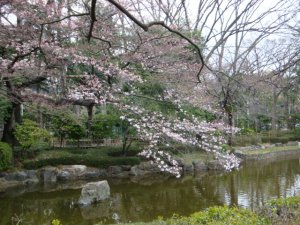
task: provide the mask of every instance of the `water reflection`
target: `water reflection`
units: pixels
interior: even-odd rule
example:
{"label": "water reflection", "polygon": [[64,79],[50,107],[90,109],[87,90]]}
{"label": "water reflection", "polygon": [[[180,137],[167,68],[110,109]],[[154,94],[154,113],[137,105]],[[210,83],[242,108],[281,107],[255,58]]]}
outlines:
{"label": "water reflection", "polygon": [[11,224],[11,217],[17,215],[24,220],[24,224],[49,224],[53,218],[59,218],[64,224],[73,225],[71,224],[82,225],[95,224],[100,221],[107,223],[135,221],[151,221],[159,216],[170,217],[175,213],[181,215],[187,215],[213,205],[237,205],[250,208],[252,209],[263,204],[268,199],[288,196],[300,194],[300,173],[299,160],[298,159],[287,159],[275,162],[267,161],[245,165],[238,171],[227,173],[211,173],[199,174],[193,177],[184,177],[181,179],[167,178],[161,179],[148,179],[144,181],[114,180],[110,180],[112,196],[109,200],[86,208],[78,208],[75,203],[78,199],[80,194],[80,190],[68,190],[52,192],[44,192],[43,188],[32,193],[28,193],[18,196],[8,195],[0,197],[0,225],[6,225]]}

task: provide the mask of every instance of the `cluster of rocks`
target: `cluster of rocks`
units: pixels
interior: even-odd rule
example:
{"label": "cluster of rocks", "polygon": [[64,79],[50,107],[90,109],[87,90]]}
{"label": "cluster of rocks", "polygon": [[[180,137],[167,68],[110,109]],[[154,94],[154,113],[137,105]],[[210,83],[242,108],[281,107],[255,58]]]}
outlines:
{"label": "cluster of rocks", "polygon": [[[0,193],[11,187],[24,186],[39,184],[49,185],[58,183],[63,184],[65,188],[71,188],[65,184],[71,184],[71,182],[85,181],[92,181],[109,178],[123,178],[146,177],[150,175],[158,174],[162,173],[155,163],[147,162],[143,162],[138,165],[131,166],[129,165],[125,165],[111,166],[106,169],[93,168],[82,165],[64,165],[55,167],[49,166],[36,170],[27,170],[12,172],[4,172],[0,173]],[[183,169],[183,172],[188,174],[211,170],[224,170],[223,166],[216,160],[205,163],[202,161],[195,161],[191,164],[180,163]]]}
{"label": "cluster of rocks", "polygon": [[200,161],[193,161],[192,164],[186,164],[182,163],[182,166],[184,173],[188,173],[188,174],[192,173],[196,173],[206,171],[220,171],[224,170],[224,168],[221,163],[217,160],[213,160],[205,163],[206,162]]}
{"label": "cluster of rocks", "polygon": [[93,180],[97,180],[105,178],[128,178],[134,176],[142,176],[149,175],[155,173],[160,173],[159,169],[153,164],[149,162],[142,162],[141,164],[133,166],[125,165],[115,166],[111,166],[106,169],[102,169],[89,167],[82,165],[64,165],[56,167],[49,166],[36,170],[26,170],[14,172],[4,172],[0,173],[0,192],[8,188],[19,186],[26,186],[41,183],[41,184],[62,183],[81,180],[89,181]]}

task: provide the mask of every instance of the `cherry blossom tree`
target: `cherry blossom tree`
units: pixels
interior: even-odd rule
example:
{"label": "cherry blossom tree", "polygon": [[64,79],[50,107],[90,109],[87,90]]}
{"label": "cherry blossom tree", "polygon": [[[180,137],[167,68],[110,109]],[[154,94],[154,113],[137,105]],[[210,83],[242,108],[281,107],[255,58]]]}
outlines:
{"label": "cherry blossom tree", "polygon": [[[216,121],[212,123],[200,121],[195,118],[170,118],[158,112],[147,110],[131,101],[131,97],[138,97],[140,94],[135,85],[148,81],[140,76],[132,66],[133,62],[153,71],[166,71],[170,74],[180,75],[184,70],[188,70],[199,83],[205,64],[202,49],[193,38],[169,24],[173,20],[145,22],[139,19],[119,2],[113,0],[101,1],[72,1],[15,0],[1,2],[1,27],[3,31],[0,35],[1,57],[0,64],[2,89],[13,104],[11,114],[5,122],[3,141],[14,143],[13,134],[15,123],[20,123],[22,104],[30,101],[55,106],[66,104],[77,104],[87,106],[89,110],[89,116],[93,106],[104,104],[108,102],[117,106],[124,112],[122,119],[126,120],[137,129],[139,138],[148,144],[141,154],[157,163],[161,170],[179,177],[181,173],[181,168],[178,162],[168,153],[159,150],[159,145],[172,140],[186,144],[195,145],[214,154],[221,162],[225,169],[230,170],[239,165],[239,160],[232,154],[225,151],[222,147],[226,140],[223,136],[232,132],[233,128],[229,128],[223,123]],[[182,108],[182,97],[171,90],[167,90],[161,99],[148,99],[156,101],[170,100],[179,112],[186,113]],[[47,94],[34,91],[33,86],[41,84],[46,85],[49,90]],[[84,68],[79,70],[81,74],[70,74],[76,66]],[[156,41],[159,48],[166,42],[165,49],[160,50],[154,46]],[[129,91],[123,91],[124,83],[130,87]]]}

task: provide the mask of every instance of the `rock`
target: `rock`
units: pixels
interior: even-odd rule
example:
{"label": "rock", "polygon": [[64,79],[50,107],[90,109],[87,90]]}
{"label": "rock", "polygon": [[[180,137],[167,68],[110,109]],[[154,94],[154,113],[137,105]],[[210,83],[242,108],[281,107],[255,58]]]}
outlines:
{"label": "rock", "polygon": [[120,173],[114,176],[117,178],[128,178],[130,175],[130,171],[124,171]]}
{"label": "rock", "polygon": [[129,173],[130,175],[135,176],[141,176],[145,175],[145,171],[144,171],[140,169],[139,169],[137,165],[136,165],[132,167],[131,168],[131,169]]}
{"label": "rock", "polygon": [[107,171],[109,175],[115,175],[121,173],[123,171],[121,166],[110,166]]}
{"label": "rock", "polygon": [[72,165],[71,167],[70,165],[70,170],[72,170],[75,172],[73,173],[79,174],[83,173],[87,170],[87,166],[83,165]]}
{"label": "rock", "polygon": [[183,168],[184,172],[188,173],[192,173],[194,170],[194,168],[193,164],[184,164]]}
{"label": "rock", "polygon": [[11,181],[13,180],[18,181],[23,181],[27,179],[27,173],[23,171],[19,171],[21,172],[17,172],[10,174],[9,174],[6,176],[5,177],[6,180]]}
{"label": "rock", "polygon": [[206,164],[202,161],[195,161],[193,162],[194,168],[194,169],[196,172],[201,171],[206,171],[208,168]]}
{"label": "rock", "polygon": [[0,172],[0,178],[2,178],[8,175],[6,174],[8,173],[3,172]]}
{"label": "rock", "polygon": [[297,141],[291,141],[287,142],[286,146],[299,146],[299,142]]}
{"label": "rock", "polygon": [[99,177],[99,172],[97,171],[89,171],[88,173],[87,171],[84,175],[84,179],[90,180],[95,179]]}
{"label": "rock", "polygon": [[224,170],[224,168],[220,163],[218,160],[214,160],[209,162],[208,163],[208,170]]}
{"label": "rock", "polygon": [[39,179],[37,178],[33,178],[25,180],[24,184],[28,186],[31,185],[38,184],[39,183]]}
{"label": "rock", "polygon": [[57,180],[60,181],[66,181],[71,180],[71,176],[70,172],[66,171],[59,171],[57,175]]}
{"label": "rock", "polygon": [[82,189],[80,198],[78,204],[82,206],[86,206],[99,201],[102,201],[110,197],[110,188],[107,181],[105,180],[97,182],[91,182],[86,184]]}
{"label": "rock", "polygon": [[27,173],[27,177],[30,179],[38,179],[38,174],[36,170],[27,170],[26,173]]}
{"label": "rock", "polygon": [[100,178],[104,178],[108,176],[107,171],[106,169],[99,169],[99,176]]}
{"label": "rock", "polygon": [[138,166],[139,169],[149,172],[153,173],[157,173],[161,171],[160,170],[157,165],[156,163],[152,163],[151,161],[147,161],[145,162],[141,162]]}
{"label": "rock", "polygon": [[121,165],[122,170],[125,171],[130,171],[131,167],[130,165]]}
{"label": "rock", "polygon": [[180,159],[175,160],[177,161],[179,167],[183,167],[184,165],[183,161]]}
{"label": "rock", "polygon": [[55,167],[46,167],[41,170],[41,177],[44,183],[53,183],[57,181],[57,177],[58,169]]}

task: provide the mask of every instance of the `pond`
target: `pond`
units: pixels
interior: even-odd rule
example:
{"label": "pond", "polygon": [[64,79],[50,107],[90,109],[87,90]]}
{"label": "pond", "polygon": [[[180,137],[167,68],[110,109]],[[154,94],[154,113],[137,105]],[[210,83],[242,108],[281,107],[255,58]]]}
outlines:
{"label": "pond", "polygon": [[57,218],[61,221],[63,225],[87,225],[100,223],[107,224],[122,222],[150,221],[160,216],[166,218],[170,217],[174,214],[187,215],[214,205],[236,205],[252,209],[262,205],[268,200],[274,198],[291,196],[300,194],[300,173],[299,158],[287,158],[275,161],[265,161],[245,164],[239,171],[235,171],[228,173],[204,173],[193,176],[186,176],[180,179],[163,177],[156,178],[152,177],[142,180],[109,180],[112,195],[110,199],[104,202],[85,208],[79,208],[76,204],[80,194],[80,190],[65,190],[50,192],[43,188],[36,188],[33,192],[20,194],[19,192],[4,193],[0,194],[0,225],[12,225],[12,218],[16,220],[22,220],[22,224],[32,224],[36,225],[49,224],[52,219]]}

